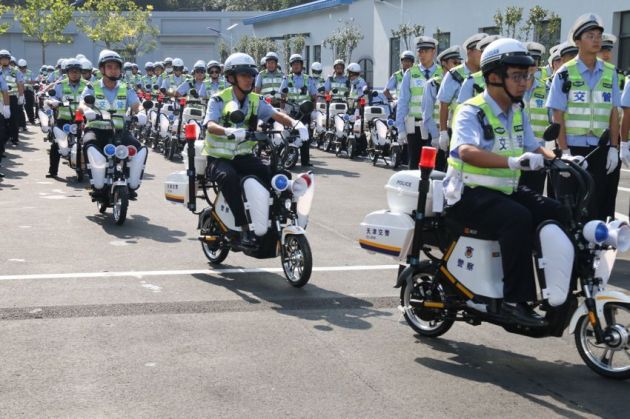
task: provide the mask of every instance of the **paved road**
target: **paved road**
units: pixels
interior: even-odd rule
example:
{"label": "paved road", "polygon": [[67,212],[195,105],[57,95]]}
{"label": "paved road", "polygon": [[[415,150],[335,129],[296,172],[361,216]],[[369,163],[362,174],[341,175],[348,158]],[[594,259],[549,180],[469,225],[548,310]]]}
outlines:
{"label": "paved road", "polygon": [[[221,270],[210,271],[196,239],[195,219],[186,209],[164,202],[161,183],[167,174],[183,167],[150,153],[145,181],[123,227],[114,226],[109,214],[99,215],[84,185],[76,184],[68,166],[61,167],[62,180],[46,179],[47,155],[41,133],[30,132],[18,148],[9,148],[2,169],[8,176],[0,185],[3,241],[0,250],[0,417],[335,417],[557,417],[627,417],[630,384],[600,379],[581,363],[571,336],[536,340],[508,334],[492,326],[456,325],[438,340],[419,339],[399,316],[397,290],[392,288],[396,272],[391,259],[366,253],[356,245],[356,228],[364,214],[387,205],[383,188],[392,171],[314,151],[317,192],[308,232],[316,269],[308,286],[295,290],[285,282],[278,260],[254,260],[232,253]],[[630,261],[619,261],[612,283],[630,289]],[[628,191],[620,191],[618,211],[627,214]],[[630,173],[623,171],[622,187],[630,187]]]}

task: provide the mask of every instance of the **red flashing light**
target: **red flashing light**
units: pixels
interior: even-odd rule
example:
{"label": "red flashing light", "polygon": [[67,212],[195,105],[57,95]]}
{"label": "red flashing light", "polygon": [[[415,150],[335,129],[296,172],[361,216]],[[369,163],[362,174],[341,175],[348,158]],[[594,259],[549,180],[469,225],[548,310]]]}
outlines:
{"label": "red flashing light", "polygon": [[83,122],[84,120],[83,114],[78,110],[75,113],[75,122]]}
{"label": "red flashing light", "polygon": [[362,96],[359,100],[359,106],[364,107],[366,104],[366,99],[363,97]]}
{"label": "red flashing light", "polygon": [[128,151],[129,157],[133,157],[137,154],[137,150],[135,146],[129,145],[128,147]]}
{"label": "red flashing light", "polygon": [[266,103],[271,104],[272,100],[272,98],[270,97],[266,97],[265,100]]}
{"label": "red flashing light", "polygon": [[327,102],[331,102],[332,98],[332,95],[328,94],[329,95],[325,95],[325,101]]}
{"label": "red flashing light", "polygon": [[185,136],[187,140],[195,140],[196,138],[196,125],[195,123],[191,123],[186,125],[185,130]]}
{"label": "red flashing light", "polygon": [[162,94],[158,95],[157,100],[157,101],[161,103],[163,101],[164,97]]}
{"label": "red flashing light", "polygon": [[180,106],[184,107],[186,104],[186,98],[180,98],[179,102]]}
{"label": "red flashing light", "polygon": [[421,151],[420,161],[419,164],[419,168],[424,169],[434,169],[435,167],[436,157],[437,153],[437,149],[433,147],[424,146]]}

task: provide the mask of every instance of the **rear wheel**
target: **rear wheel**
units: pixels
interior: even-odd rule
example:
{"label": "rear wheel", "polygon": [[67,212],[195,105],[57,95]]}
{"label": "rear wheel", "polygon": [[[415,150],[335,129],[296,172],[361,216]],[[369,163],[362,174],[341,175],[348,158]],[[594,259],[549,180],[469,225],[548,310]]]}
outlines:
{"label": "rear wheel", "polygon": [[441,284],[437,283],[434,276],[433,269],[429,264],[425,264],[412,278],[411,284],[406,282],[402,285],[400,297],[405,319],[410,327],[415,331],[422,336],[434,338],[440,336],[448,331],[452,327],[454,320],[447,318],[447,312],[444,307],[445,301],[445,293]]}
{"label": "rear wheel", "polygon": [[285,243],[282,247],[281,252],[281,257],[283,269],[288,282],[293,286],[297,288],[303,287],[309,280],[312,272],[312,255],[309,243],[304,235],[287,235],[285,239]]}
{"label": "rear wheel", "polygon": [[352,159],[356,157],[357,155],[356,138],[352,138],[348,140],[347,149],[347,154],[348,158]]}
{"label": "rear wheel", "polygon": [[291,169],[296,166],[298,159],[299,155],[299,151],[297,147],[293,147],[289,146],[287,150],[285,158],[283,162],[283,167],[288,170]]}
{"label": "rear wheel", "polygon": [[614,303],[607,303],[604,308],[604,315],[607,324],[602,324],[605,333],[609,338],[608,342],[597,343],[593,327],[590,322],[587,315],[581,317],[576,327],[575,340],[578,351],[586,365],[598,374],[608,378],[623,380],[630,379],[630,306],[626,304]]}
{"label": "rear wheel", "polygon": [[113,193],[113,219],[117,225],[122,225],[125,221],[129,202],[128,197],[128,190],[127,186],[120,185],[115,187]]}
{"label": "rear wheel", "polygon": [[164,154],[167,159],[172,161],[174,157],[175,153],[175,140],[173,137],[169,136],[164,140]]}
{"label": "rear wheel", "polygon": [[204,254],[210,263],[214,265],[219,265],[227,258],[230,249],[225,242],[223,234],[221,231],[217,222],[211,215],[202,223],[201,233],[207,236],[216,237],[216,240],[210,242],[202,241],[201,246]]}

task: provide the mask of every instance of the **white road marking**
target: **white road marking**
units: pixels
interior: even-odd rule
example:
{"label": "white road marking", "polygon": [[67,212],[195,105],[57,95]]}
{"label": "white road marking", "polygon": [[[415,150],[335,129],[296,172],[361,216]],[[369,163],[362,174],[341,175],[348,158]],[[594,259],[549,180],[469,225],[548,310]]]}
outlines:
{"label": "white road marking", "polygon": [[36,182],[36,183],[44,185],[50,184],[54,183],[50,181],[40,181]]}
{"label": "white road marking", "polygon": [[24,225],[20,226],[18,227],[22,229],[27,229],[32,228],[32,226]]}
{"label": "white road marking", "polygon": [[68,197],[64,195],[50,195],[48,196],[42,196],[41,198],[56,200],[66,199]]}
{"label": "white road marking", "polygon": [[127,246],[130,244],[126,241],[122,241],[120,240],[118,241],[113,241],[109,242],[110,245],[115,246]]}
{"label": "white road marking", "polygon": [[629,222],[629,217],[627,215],[617,212],[615,212],[615,218],[619,220],[626,221],[624,222]]}
{"label": "white road marking", "polygon": [[145,281],[141,281],[142,287],[146,288],[150,290],[155,293],[157,293],[161,292],[162,288],[160,286],[148,283]]}
{"label": "white road marking", "polygon": [[[140,279],[144,277],[155,276],[170,276],[185,275],[204,274],[208,275],[219,274],[242,273],[275,273],[282,272],[283,268],[227,268],[223,269],[179,270],[147,271],[103,272],[68,273],[48,274],[6,275],[0,276],[0,281],[39,279],[62,279],[87,278],[135,277]],[[398,269],[398,265],[357,265],[359,266],[314,267],[313,272],[331,272],[354,271],[389,270]]]}
{"label": "white road marking", "polygon": [[630,170],[628,169],[623,169],[622,167],[621,171],[624,172],[630,173]]}
{"label": "white road marking", "polygon": [[618,187],[618,190],[626,192],[630,192],[630,188],[620,187]]}
{"label": "white road marking", "polygon": [[25,262],[25,259],[12,258],[7,260],[10,262],[21,262],[21,263]]}

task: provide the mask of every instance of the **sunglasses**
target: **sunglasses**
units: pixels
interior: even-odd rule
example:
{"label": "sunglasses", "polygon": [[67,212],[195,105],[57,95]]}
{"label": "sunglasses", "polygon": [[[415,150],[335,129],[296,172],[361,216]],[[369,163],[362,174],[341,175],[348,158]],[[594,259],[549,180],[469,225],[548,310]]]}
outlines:
{"label": "sunglasses", "polygon": [[220,72],[221,71],[213,70],[209,70],[208,73],[211,74],[219,74]]}
{"label": "sunglasses", "polygon": [[202,69],[196,69],[195,68],[194,73],[204,73],[206,72]]}

